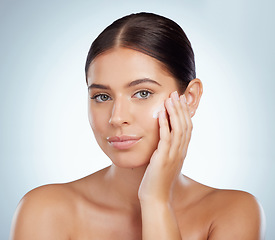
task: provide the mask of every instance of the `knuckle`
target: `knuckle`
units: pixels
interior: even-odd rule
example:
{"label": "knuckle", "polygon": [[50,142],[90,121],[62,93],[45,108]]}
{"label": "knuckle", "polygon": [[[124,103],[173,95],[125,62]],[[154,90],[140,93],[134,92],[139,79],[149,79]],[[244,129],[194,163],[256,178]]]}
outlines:
{"label": "knuckle", "polygon": [[178,151],[180,149],[181,145],[181,143],[179,141],[178,143],[176,143],[175,147]]}
{"label": "knuckle", "polygon": [[191,132],[193,129],[193,124],[194,123],[190,122],[190,128]]}
{"label": "knuckle", "polygon": [[162,138],[162,139],[165,143],[170,144],[171,140],[170,136],[167,135]]}
{"label": "knuckle", "polygon": [[188,125],[187,124],[183,124],[183,130],[186,132],[188,129]]}
{"label": "knuckle", "polygon": [[183,131],[179,130],[175,131],[174,130],[174,134],[176,138],[182,138],[183,134]]}

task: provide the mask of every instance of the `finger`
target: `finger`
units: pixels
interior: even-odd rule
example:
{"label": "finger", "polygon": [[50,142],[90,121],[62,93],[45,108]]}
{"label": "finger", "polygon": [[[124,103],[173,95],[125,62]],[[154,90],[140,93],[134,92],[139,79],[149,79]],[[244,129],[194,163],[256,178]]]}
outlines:
{"label": "finger", "polygon": [[171,94],[171,98],[170,98],[165,101],[165,106],[167,110],[169,116],[171,128],[171,142],[170,153],[169,155],[171,160],[172,160],[178,155],[182,140],[182,135],[183,135],[180,117],[178,112],[180,108],[180,104],[179,99],[177,92],[175,92]]}
{"label": "finger", "polygon": [[[182,151],[186,141],[186,135],[188,127],[188,119],[186,118],[185,109],[184,110],[181,101],[182,95],[181,98],[173,98],[175,107],[179,120],[180,125],[180,129],[177,130],[179,134],[180,137],[181,135],[181,140],[179,150]],[[176,101],[177,100],[179,101]]]}
{"label": "finger", "polygon": [[183,147],[184,151],[187,151],[188,146],[191,138],[191,134],[193,127],[192,121],[191,118],[190,110],[188,104],[187,104],[185,95],[182,95],[180,98],[180,102],[182,106],[183,112],[186,122],[186,140]]}
{"label": "finger", "polygon": [[164,109],[160,111],[159,116],[159,122],[160,130],[159,128],[160,139],[157,150],[160,154],[160,155],[162,154],[166,156],[168,155],[171,141],[170,131],[169,126],[169,124],[165,109]]}

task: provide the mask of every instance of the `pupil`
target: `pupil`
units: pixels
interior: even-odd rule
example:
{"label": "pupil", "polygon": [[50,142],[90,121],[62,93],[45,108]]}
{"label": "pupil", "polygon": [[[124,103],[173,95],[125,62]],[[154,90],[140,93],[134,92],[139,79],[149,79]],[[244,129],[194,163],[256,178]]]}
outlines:
{"label": "pupil", "polygon": [[147,93],[148,92],[145,91],[141,92],[141,96],[144,97],[148,96],[147,95]]}
{"label": "pupil", "polygon": [[106,99],[107,101],[107,96],[106,95],[102,95],[101,98],[101,100],[105,101]]}

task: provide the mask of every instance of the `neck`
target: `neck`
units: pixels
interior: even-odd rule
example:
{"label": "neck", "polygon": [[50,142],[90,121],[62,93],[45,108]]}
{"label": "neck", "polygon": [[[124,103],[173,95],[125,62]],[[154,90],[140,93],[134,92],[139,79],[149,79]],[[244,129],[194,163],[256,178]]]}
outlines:
{"label": "neck", "polygon": [[[138,197],[138,193],[139,187],[147,167],[147,165],[138,168],[128,169],[119,167],[113,164],[109,167],[105,176],[109,187],[108,188],[112,193],[115,199],[117,199],[119,203],[122,203],[124,208],[128,208],[132,210],[140,210],[140,203]],[[177,193],[182,193],[183,188],[185,188],[186,182],[185,177],[180,174],[174,187],[173,202],[175,205],[182,196]]]}
{"label": "neck", "polygon": [[116,199],[118,199],[125,207],[134,208],[140,208],[140,206],[138,196],[138,191],[139,187],[147,166],[144,166],[137,168],[130,169],[126,168],[122,168],[117,166],[113,164],[109,167],[107,172],[106,175],[106,179],[109,184],[109,188],[112,192]]}

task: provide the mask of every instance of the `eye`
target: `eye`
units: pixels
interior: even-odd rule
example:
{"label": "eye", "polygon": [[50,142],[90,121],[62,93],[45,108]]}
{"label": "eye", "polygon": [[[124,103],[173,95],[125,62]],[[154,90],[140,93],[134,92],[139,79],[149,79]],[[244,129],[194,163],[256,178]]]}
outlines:
{"label": "eye", "polygon": [[140,99],[146,99],[150,97],[153,93],[147,90],[143,90],[139,91],[133,95]]}
{"label": "eye", "polygon": [[110,100],[112,99],[106,94],[98,94],[90,98],[92,99],[96,100],[95,101],[100,103],[103,102]]}

